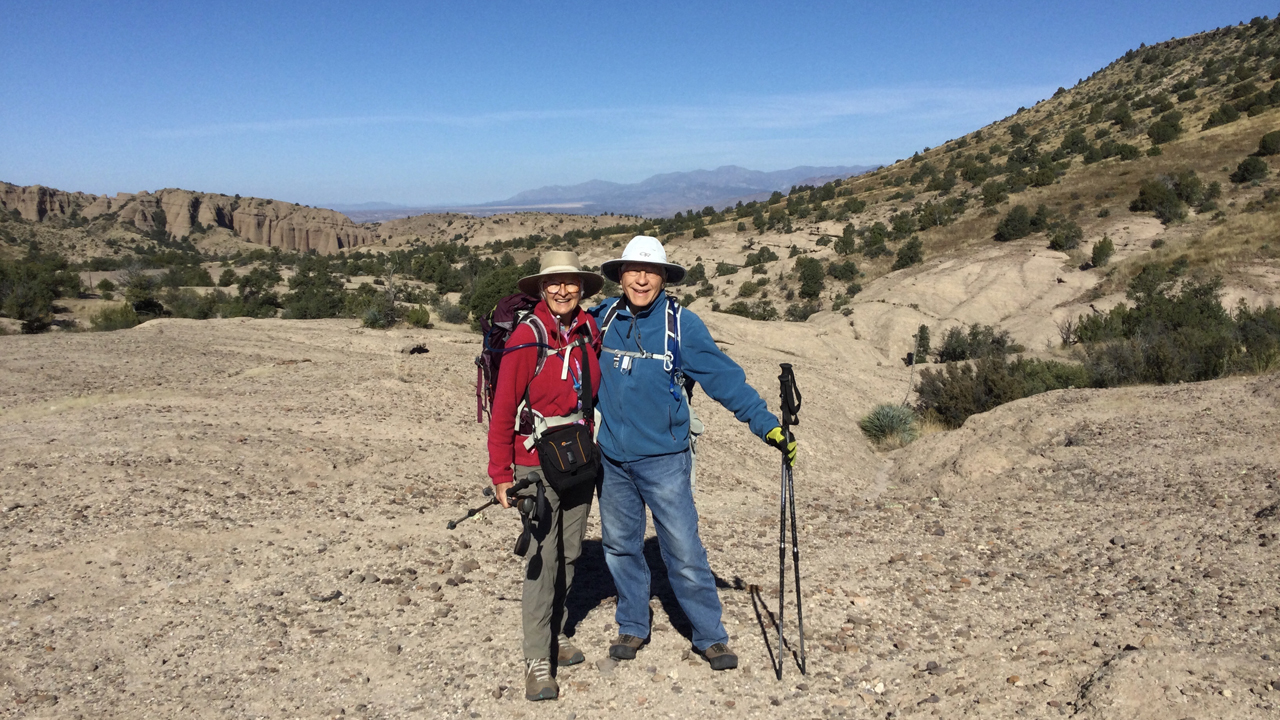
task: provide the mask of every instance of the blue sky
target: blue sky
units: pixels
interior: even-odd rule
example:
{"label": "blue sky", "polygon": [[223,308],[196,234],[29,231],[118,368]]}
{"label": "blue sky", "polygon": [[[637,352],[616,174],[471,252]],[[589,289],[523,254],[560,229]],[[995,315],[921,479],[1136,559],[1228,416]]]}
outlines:
{"label": "blue sky", "polygon": [[275,198],[308,204],[386,201],[408,204],[468,203],[502,199],[524,189],[598,179],[632,183],[653,174],[734,164],[758,170],[890,162],[997,120],[1091,74],[1131,48],[1276,13],[1273,1],[1081,0],[1074,2],[831,2],[827,3],[729,2],[292,2],[6,2],[0,27],[0,181],[110,194],[168,187]]}

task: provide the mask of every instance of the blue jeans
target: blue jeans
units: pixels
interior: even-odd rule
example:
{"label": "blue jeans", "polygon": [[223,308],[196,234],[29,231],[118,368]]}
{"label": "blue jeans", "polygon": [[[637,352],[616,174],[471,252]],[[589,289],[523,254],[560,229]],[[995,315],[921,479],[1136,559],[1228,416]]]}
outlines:
{"label": "blue jeans", "polygon": [[618,592],[616,618],[620,633],[644,638],[649,636],[650,573],[643,554],[647,504],[652,513],[662,556],[674,594],[693,627],[692,643],[701,652],[716,643],[727,643],[728,637],[721,620],[722,609],[705,549],[698,534],[698,518],[690,485],[691,453],[686,452],[648,457],[632,462],[618,462],[603,456],[603,476],[600,494],[602,537],[606,561]]}

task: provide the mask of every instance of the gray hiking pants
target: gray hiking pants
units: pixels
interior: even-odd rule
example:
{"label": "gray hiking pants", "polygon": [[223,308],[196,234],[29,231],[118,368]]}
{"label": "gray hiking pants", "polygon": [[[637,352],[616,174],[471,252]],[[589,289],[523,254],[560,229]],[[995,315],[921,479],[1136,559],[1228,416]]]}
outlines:
{"label": "gray hiking pants", "polygon": [[[525,659],[553,658],[553,639],[563,631],[567,617],[565,610],[565,598],[572,587],[576,563],[581,553],[583,539],[594,493],[594,483],[584,483],[572,490],[562,499],[549,486],[545,486],[545,497],[550,509],[543,519],[535,512],[532,538],[526,555],[527,563],[522,600],[523,650]],[[516,465],[515,480],[520,481],[531,475],[541,476],[541,468]],[[532,487],[519,491],[518,496],[536,496],[536,489]],[[558,614],[558,627],[554,634],[551,629],[552,620]]]}

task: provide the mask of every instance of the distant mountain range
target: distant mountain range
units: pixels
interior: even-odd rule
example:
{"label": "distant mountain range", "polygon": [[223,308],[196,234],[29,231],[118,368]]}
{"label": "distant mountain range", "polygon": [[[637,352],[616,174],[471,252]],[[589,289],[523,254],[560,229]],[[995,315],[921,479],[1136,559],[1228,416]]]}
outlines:
{"label": "distant mountain range", "polygon": [[708,205],[719,209],[737,202],[766,198],[774,191],[787,191],[794,185],[821,184],[837,178],[847,178],[872,170],[875,166],[801,166],[779,171],[763,172],[730,165],[715,169],[659,174],[637,183],[628,184],[594,180],[571,186],[548,186],[519,193],[505,200],[470,206],[428,207],[406,207],[380,203],[331,206],[357,222],[382,221],[430,212],[452,211],[480,215],[525,211],[543,211],[594,215],[609,212],[617,214],[662,217],[690,209],[699,210]]}

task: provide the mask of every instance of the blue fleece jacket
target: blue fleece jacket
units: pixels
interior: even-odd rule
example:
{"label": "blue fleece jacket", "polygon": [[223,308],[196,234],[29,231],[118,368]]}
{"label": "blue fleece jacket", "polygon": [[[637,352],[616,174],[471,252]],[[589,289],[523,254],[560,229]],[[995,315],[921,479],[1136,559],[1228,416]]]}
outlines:
{"label": "blue fleece jacket", "polygon": [[[597,440],[603,453],[616,461],[626,462],[684,451],[688,446],[690,414],[687,402],[670,391],[670,377],[661,359],[632,359],[630,370],[624,372],[620,358],[607,349],[652,353],[660,356],[665,352],[667,293],[661,292],[652,303],[633,317],[621,298],[612,298],[588,310],[600,324],[614,303],[622,303],[604,338],[600,364],[602,377],[597,406],[603,416]],[[747,382],[743,369],[716,346],[702,320],[686,308],[681,313],[681,364],[684,373],[698,383],[707,395],[724,406],[761,438],[780,424],[756,391]]]}

